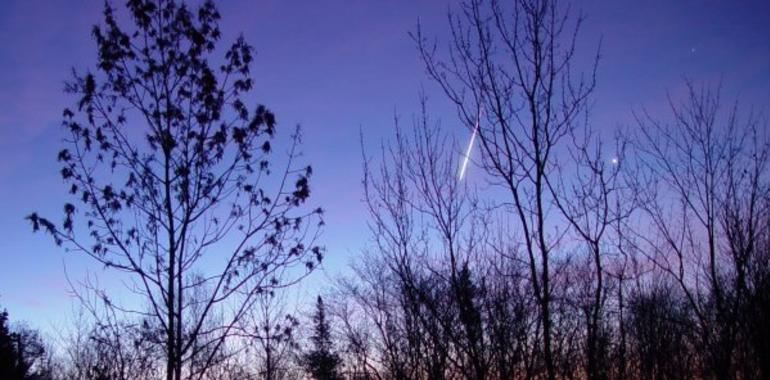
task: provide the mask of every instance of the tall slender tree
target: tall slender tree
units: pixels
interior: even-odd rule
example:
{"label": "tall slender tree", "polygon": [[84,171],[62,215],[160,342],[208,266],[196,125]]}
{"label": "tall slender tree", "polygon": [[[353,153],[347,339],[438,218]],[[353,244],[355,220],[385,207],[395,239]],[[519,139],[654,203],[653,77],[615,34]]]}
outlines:
{"label": "tall slender tree", "polygon": [[340,372],[341,359],[335,351],[333,345],[330,322],[327,318],[322,296],[318,296],[316,302],[316,307],[315,312],[312,318],[313,324],[313,333],[311,337],[312,349],[304,355],[304,362],[308,372],[314,379],[321,380],[333,380],[342,379]]}
{"label": "tall slender tree", "polygon": [[249,106],[244,96],[255,86],[249,72],[255,51],[240,37],[226,51],[223,58],[216,57],[220,15],[212,1],[206,1],[195,10],[175,0],[129,0],[126,7],[131,26],[124,27],[117,12],[107,3],[102,24],[92,28],[98,51],[96,72],[75,73],[65,88],[78,99],[76,107],[63,110],[64,123],[68,135],[58,156],[62,177],[76,202],[64,204],[64,221],[59,225],[34,213],[28,217],[34,230],[44,229],[58,244],[91,257],[108,269],[128,274],[130,291],[140,295],[142,306],[119,305],[105,293],[99,293],[107,308],[127,316],[139,316],[162,335],[166,379],[202,378],[259,294],[296,283],[316,267],[322,257],[322,248],[314,243],[319,231],[321,211],[303,206],[310,195],[310,166],[297,167],[299,129],[291,136],[286,166],[275,167],[271,161],[277,123],[274,114],[263,105]]}
{"label": "tall slender tree", "polygon": [[[482,154],[481,165],[494,182],[510,194],[504,205],[510,205],[515,216],[514,230],[520,231],[523,249],[527,262],[532,293],[537,302],[541,333],[538,338],[545,378],[553,380],[559,376],[557,360],[559,345],[554,344],[554,264],[563,233],[555,228],[565,221],[550,209],[559,194],[549,187],[558,175],[559,156],[563,154],[566,139],[583,126],[589,98],[595,87],[595,77],[598,52],[592,69],[585,76],[576,72],[576,42],[582,19],[571,15],[568,7],[555,0],[517,0],[507,4],[497,1],[469,0],[461,4],[459,11],[450,15],[451,40],[447,54],[443,56],[437,52],[436,45],[424,37],[419,27],[414,36],[429,76],[436,82],[454,105],[463,124],[471,128],[480,120],[478,134]],[[597,239],[597,231],[591,231],[588,241]]]}

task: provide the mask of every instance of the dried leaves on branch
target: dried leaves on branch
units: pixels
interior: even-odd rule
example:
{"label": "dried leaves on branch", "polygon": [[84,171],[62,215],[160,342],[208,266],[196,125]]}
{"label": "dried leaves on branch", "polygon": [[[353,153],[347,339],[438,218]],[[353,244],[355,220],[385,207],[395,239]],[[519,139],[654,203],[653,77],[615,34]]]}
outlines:
{"label": "dried leaves on branch", "polygon": [[219,14],[212,1],[193,9],[178,1],[131,1],[123,14],[106,4],[103,22],[92,30],[98,53],[95,72],[75,72],[66,90],[78,99],[75,107],[64,110],[64,126],[69,132],[58,158],[62,166],[60,173],[74,199],[64,206],[64,220],[58,224],[35,213],[28,217],[34,229],[47,231],[58,244],[91,257],[108,268],[128,275],[130,291],[139,295],[141,306],[121,305],[105,296],[103,301],[126,315],[150,321],[162,333],[167,379],[202,378],[229,336],[237,332],[239,322],[261,294],[292,285],[312,271],[322,259],[322,248],[316,244],[322,210],[306,206],[310,191],[311,166],[299,166],[299,128],[289,131],[288,147],[274,147],[279,130],[275,115],[265,106],[251,103],[246,96],[255,85],[249,71],[255,51],[240,37],[223,52],[216,49],[220,43]]}

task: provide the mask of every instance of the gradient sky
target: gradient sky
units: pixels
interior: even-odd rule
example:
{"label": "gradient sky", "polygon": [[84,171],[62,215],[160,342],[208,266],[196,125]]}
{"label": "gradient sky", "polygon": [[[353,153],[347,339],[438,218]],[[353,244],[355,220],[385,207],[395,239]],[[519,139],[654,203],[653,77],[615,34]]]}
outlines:
{"label": "gradient sky", "polygon": [[[273,109],[284,131],[298,123],[304,127],[305,156],[314,168],[312,202],[327,209],[324,242],[328,250],[324,271],[310,280],[319,285],[341,272],[367,242],[366,215],[361,202],[361,161],[359,129],[372,149],[391,134],[394,112],[407,119],[417,110],[417,94],[423,87],[431,100],[432,115],[464,138],[466,132],[455,121],[453,110],[426,77],[415,48],[407,34],[420,19],[426,33],[445,41],[447,29],[446,11],[453,4],[441,1],[225,1],[221,5],[223,42],[231,42],[240,31],[258,52],[255,65],[256,99]],[[45,330],[58,325],[76,302],[68,295],[64,266],[75,280],[87,269],[98,275],[103,271],[84,258],[65,254],[43,235],[34,235],[23,217],[33,211],[58,217],[66,195],[55,160],[63,134],[59,126],[61,110],[74,102],[62,93],[63,83],[72,68],[87,69],[95,62],[94,44],[90,37],[91,26],[99,21],[102,1],[2,0],[0,10],[0,305],[10,311],[12,320],[23,320]],[[630,123],[630,110],[643,106],[664,116],[666,91],[681,91],[684,78],[715,82],[721,79],[726,97],[738,96],[743,105],[767,111],[770,92],[770,1],[605,1],[591,0],[574,2],[587,17],[581,39],[583,57],[589,57],[602,36],[603,47],[592,119],[597,128],[607,131]]]}

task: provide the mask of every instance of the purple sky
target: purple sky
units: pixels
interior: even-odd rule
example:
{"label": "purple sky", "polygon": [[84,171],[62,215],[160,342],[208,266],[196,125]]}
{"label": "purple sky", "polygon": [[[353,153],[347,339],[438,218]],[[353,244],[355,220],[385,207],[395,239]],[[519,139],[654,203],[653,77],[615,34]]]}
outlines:
{"label": "purple sky", "polygon": [[[358,132],[362,129],[372,149],[391,133],[394,110],[406,119],[417,110],[417,93],[423,86],[431,98],[432,114],[463,137],[463,130],[455,121],[453,111],[426,77],[408,33],[420,18],[426,33],[445,40],[447,3],[439,1],[296,1],[226,1],[221,7],[224,42],[230,42],[239,31],[257,48],[255,99],[271,107],[285,131],[299,122],[305,130],[305,155],[315,168],[312,200],[327,210],[324,242],[328,250],[325,266],[328,276],[341,272],[366,243],[366,215],[361,203],[361,166]],[[42,235],[33,235],[23,217],[33,211],[57,217],[66,197],[55,160],[62,135],[59,125],[61,110],[74,102],[61,92],[71,68],[88,69],[95,61],[94,44],[90,37],[90,26],[99,20],[102,1],[57,1],[5,0],[0,3],[0,211],[0,303],[17,320],[26,320],[36,327],[45,329],[59,322],[75,302],[67,296],[64,264],[76,279],[87,268],[98,274],[102,271],[84,258],[65,254]],[[685,76],[700,82],[722,80],[726,96],[739,96],[744,105],[767,111],[770,81],[770,1],[576,1],[587,17],[581,39],[587,58],[602,35],[604,39],[592,120],[598,128],[607,131],[629,123],[631,109],[645,106],[653,112],[664,110],[666,91],[680,91]],[[327,277],[320,273],[314,280],[324,282]]]}

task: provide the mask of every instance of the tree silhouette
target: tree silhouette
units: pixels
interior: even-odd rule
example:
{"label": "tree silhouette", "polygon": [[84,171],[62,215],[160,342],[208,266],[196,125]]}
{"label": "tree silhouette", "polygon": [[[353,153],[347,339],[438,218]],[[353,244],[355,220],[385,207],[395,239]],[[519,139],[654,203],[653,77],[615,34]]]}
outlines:
{"label": "tree silhouette", "polygon": [[44,358],[46,351],[38,332],[24,327],[14,330],[10,329],[7,310],[0,312],[0,379],[9,380],[42,380],[50,378],[50,374],[40,367],[41,363]]}
{"label": "tree silhouette", "polygon": [[751,276],[752,269],[762,268],[762,243],[769,230],[763,229],[770,199],[767,173],[770,162],[770,148],[765,121],[752,112],[741,112],[737,102],[726,107],[722,98],[721,86],[699,85],[687,80],[685,93],[680,100],[669,95],[670,122],[645,112],[636,113],[638,136],[634,144],[640,163],[631,185],[639,189],[643,213],[649,224],[647,231],[637,231],[645,245],[646,255],[655,267],[671,279],[681,292],[694,319],[693,344],[700,348],[703,377],[730,378],[750,370],[743,365],[750,360],[741,341],[753,335],[753,331],[746,331],[744,308],[753,301],[751,287],[761,284],[760,277]]}
{"label": "tree silhouette", "polygon": [[[597,52],[592,70],[585,75],[576,71],[577,39],[583,17],[573,17],[568,7],[557,1],[541,0],[517,0],[507,4],[497,1],[468,0],[460,5],[459,11],[450,15],[450,39],[448,50],[443,56],[437,52],[436,44],[425,38],[420,29],[413,35],[430,78],[439,85],[446,96],[456,107],[461,122],[470,128],[476,125],[481,149],[481,168],[508,194],[505,202],[514,208],[515,230],[521,232],[523,250],[527,261],[531,291],[537,302],[541,333],[538,338],[546,379],[555,380],[559,374],[557,359],[561,345],[554,342],[554,309],[555,291],[554,266],[563,235],[554,227],[563,224],[564,219],[548,211],[561,195],[551,187],[559,175],[560,158],[570,137],[582,134],[590,97],[595,87]],[[588,245],[597,245],[604,228],[584,228],[581,234]],[[601,300],[596,301],[589,325],[599,325]],[[607,224],[599,208],[590,211],[601,224]],[[597,259],[596,272],[601,273],[602,263]],[[596,287],[597,298],[602,299],[602,288]],[[601,253],[593,249],[597,258]],[[587,197],[595,194],[580,194]]]}
{"label": "tree silhouette", "polygon": [[78,97],[76,108],[63,111],[68,138],[58,156],[62,176],[76,202],[64,204],[64,221],[57,225],[33,212],[28,218],[34,230],[43,230],[69,250],[86,254],[105,267],[130,276],[129,291],[140,295],[147,307],[140,308],[116,304],[107,293],[97,290],[98,298],[111,313],[141,317],[162,336],[166,379],[202,378],[229,336],[237,331],[239,322],[261,293],[295,284],[315,268],[322,258],[322,248],[314,244],[319,231],[321,210],[303,208],[310,194],[310,166],[296,167],[299,140],[298,127],[291,136],[286,165],[274,168],[271,156],[277,125],[275,116],[264,105],[248,106],[244,97],[254,86],[249,70],[254,50],[241,37],[226,50],[223,59],[213,56],[220,37],[219,14],[212,0],[191,11],[183,2],[132,0],[125,6],[133,24],[127,28],[119,24],[116,12],[108,3],[105,7],[103,24],[92,29],[98,52],[96,72],[74,73],[66,91]]}
{"label": "tree silhouette", "polygon": [[639,377],[649,379],[678,379],[685,378],[693,372],[688,353],[687,345],[690,317],[682,299],[671,286],[661,285],[654,285],[648,289],[641,289],[633,293],[629,303],[629,322],[631,329],[632,349],[637,359],[636,364]]}
{"label": "tree silhouette", "polygon": [[312,349],[304,355],[304,363],[307,370],[314,379],[323,380],[331,380],[342,379],[339,370],[341,360],[334,349],[332,340],[330,323],[326,316],[325,307],[321,296],[317,296],[316,309],[312,318],[313,326],[313,333],[311,337]]}

